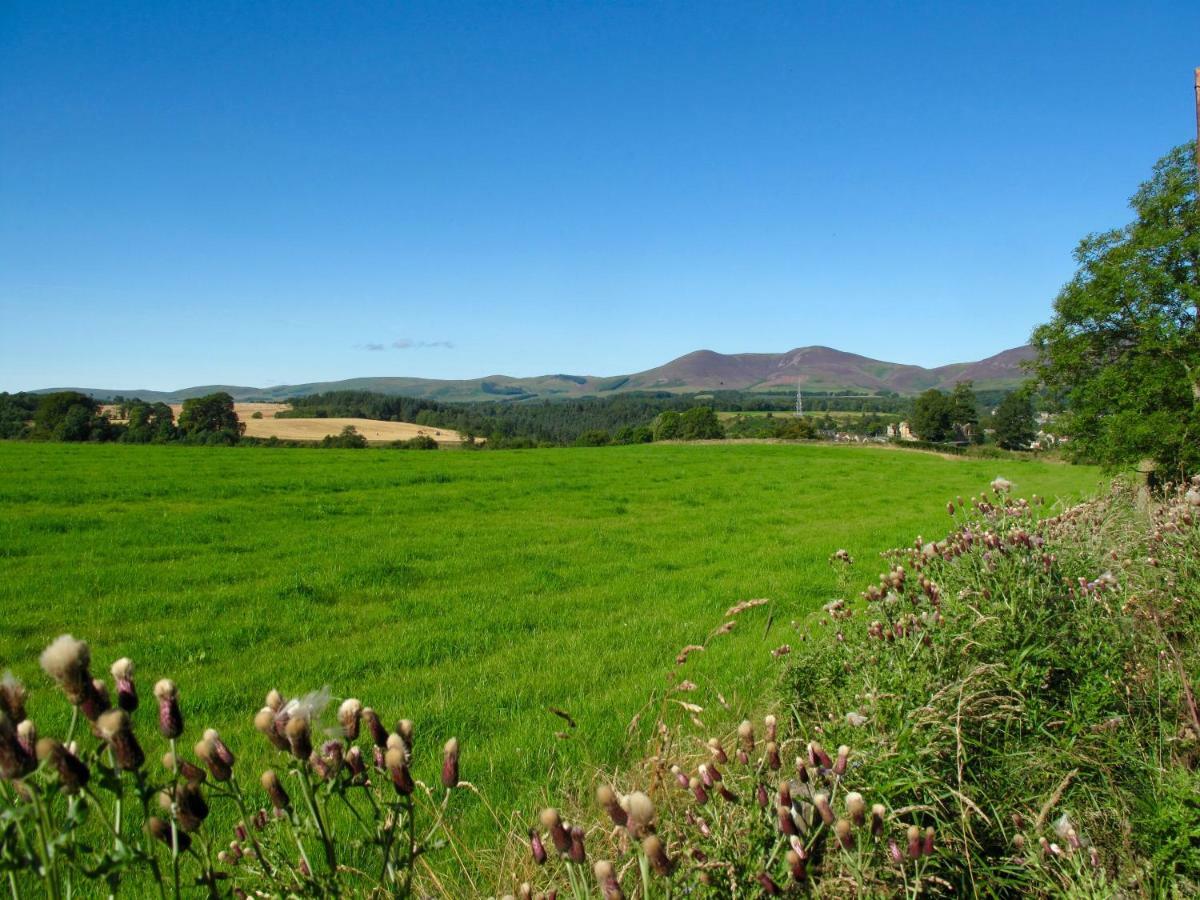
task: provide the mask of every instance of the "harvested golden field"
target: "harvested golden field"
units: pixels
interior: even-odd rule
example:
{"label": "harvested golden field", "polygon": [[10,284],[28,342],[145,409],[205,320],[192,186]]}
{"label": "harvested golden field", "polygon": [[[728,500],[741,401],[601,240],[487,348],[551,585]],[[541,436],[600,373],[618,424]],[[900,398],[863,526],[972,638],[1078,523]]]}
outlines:
{"label": "harvested golden field", "polygon": [[238,411],[239,418],[245,425],[245,436],[263,438],[277,437],[281,440],[318,441],[327,435],[338,435],[346,425],[351,425],[370,442],[377,443],[411,439],[420,435],[427,435],[440,443],[458,443],[462,440],[456,431],[402,422],[383,421],[359,418],[270,418],[264,411],[264,419],[254,419]]}
{"label": "harvested golden field", "polygon": [[[346,425],[351,425],[371,443],[382,443],[409,439],[425,434],[440,443],[461,444],[461,437],[456,431],[408,423],[355,418],[275,418],[276,413],[289,410],[291,405],[284,403],[254,402],[237,402],[234,407],[238,418],[245,426],[245,435],[254,438],[276,437],[282,440],[307,441],[319,441],[325,436],[339,434]],[[124,422],[119,416],[119,406],[108,403],[101,408],[115,422]],[[170,404],[174,417],[178,419],[183,404]],[[254,418],[254,413],[261,413],[262,418]]]}

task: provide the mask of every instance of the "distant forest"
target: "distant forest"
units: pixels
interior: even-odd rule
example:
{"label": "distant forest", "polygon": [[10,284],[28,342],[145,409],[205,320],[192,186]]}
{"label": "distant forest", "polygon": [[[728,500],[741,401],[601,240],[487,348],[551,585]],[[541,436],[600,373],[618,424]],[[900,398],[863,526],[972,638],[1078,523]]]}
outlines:
{"label": "distant forest", "polygon": [[[279,413],[280,418],[356,418],[407,422],[460,432],[470,445],[482,440],[490,448],[637,443],[668,439],[713,439],[723,437],[812,438],[835,430],[874,436],[884,435],[887,424],[914,413],[914,399],[889,392],[862,394],[807,392],[803,395],[806,419],[798,421],[789,414],[795,407],[795,394],[724,391],[684,395],[665,392],[644,392],[574,399],[447,402],[366,392],[339,391],[294,398],[291,410]],[[229,394],[187,400],[177,421],[166,404],[144,402],[136,398],[115,398],[120,416],[108,418],[97,401],[74,391],[51,394],[0,393],[0,437],[42,440],[143,443],[174,442],[220,444],[264,442],[244,437]],[[1004,392],[986,391],[972,395],[981,409],[999,403]],[[722,425],[716,412],[758,414],[736,415]],[[359,446],[358,442],[326,441],[324,446]]]}

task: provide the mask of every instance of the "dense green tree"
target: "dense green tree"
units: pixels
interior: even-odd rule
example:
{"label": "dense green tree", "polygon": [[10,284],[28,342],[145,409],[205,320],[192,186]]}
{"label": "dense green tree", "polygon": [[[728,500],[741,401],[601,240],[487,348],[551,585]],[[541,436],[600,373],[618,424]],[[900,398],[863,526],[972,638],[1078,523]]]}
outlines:
{"label": "dense green tree", "polygon": [[132,443],[161,443],[175,439],[177,432],[174,423],[172,410],[167,404],[160,402],[152,404],[139,401],[127,401],[122,407],[127,423],[124,433],[121,437],[121,442]]}
{"label": "dense green tree", "polygon": [[684,440],[708,440],[725,438],[724,431],[715,412],[711,407],[704,406],[691,408],[680,414],[680,424],[679,437]]}
{"label": "dense green tree", "polygon": [[1080,268],[1056,298],[1052,320],[1033,331],[1032,341],[1037,353],[1035,371],[1055,407],[1064,410],[1059,422],[1072,439],[1067,449],[1078,459],[1091,459],[1117,466],[1149,456],[1163,469],[1176,474],[1200,469],[1200,209],[1192,144],[1175,148],[1157,163],[1152,174],[1130,201],[1136,219],[1124,227],[1084,237],[1074,255]]}
{"label": "dense green tree", "polygon": [[180,434],[188,441],[208,444],[237,443],[245,427],[239,422],[231,395],[224,391],[204,396],[185,400],[177,423]]}
{"label": "dense green tree", "polygon": [[969,439],[977,443],[982,442],[982,432],[979,426],[978,401],[973,388],[973,383],[969,380],[956,383],[950,395],[951,411],[951,421],[964,439]]}
{"label": "dense green tree", "polygon": [[[41,395],[34,416],[34,424],[36,433],[41,436],[62,440],[87,440],[91,429],[90,422],[99,406],[91,397],[76,391],[63,391]],[[71,437],[60,437],[66,434]]]}
{"label": "dense green tree", "polygon": [[365,449],[368,445],[365,436],[358,432],[354,425],[344,425],[339,435],[326,435],[319,444],[323,448],[348,449]]}
{"label": "dense green tree", "polygon": [[926,441],[941,442],[953,437],[953,401],[948,395],[936,389],[931,388],[914,399],[911,428],[918,438]]}
{"label": "dense green tree", "polygon": [[774,433],[775,438],[786,440],[810,440],[818,437],[818,432],[811,418],[803,416],[779,420]]}
{"label": "dense green tree", "polygon": [[667,410],[658,415],[653,424],[653,437],[655,441],[661,441],[679,439],[681,432],[681,414],[674,410]]}
{"label": "dense green tree", "polygon": [[574,445],[578,447],[594,447],[605,446],[611,442],[610,435],[605,431],[597,429],[593,429],[582,433],[574,442]]}
{"label": "dense green tree", "polygon": [[23,393],[13,394],[2,392],[0,396],[0,438],[5,439],[18,438],[26,435],[30,426],[29,422],[33,419],[38,403],[38,399],[35,395]]}
{"label": "dense green tree", "polygon": [[1035,437],[1035,415],[1029,390],[1024,389],[1011,393],[1003,400],[993,416],[993,427],[997,444],[1006,449],[1013,450],[1027,449]]}

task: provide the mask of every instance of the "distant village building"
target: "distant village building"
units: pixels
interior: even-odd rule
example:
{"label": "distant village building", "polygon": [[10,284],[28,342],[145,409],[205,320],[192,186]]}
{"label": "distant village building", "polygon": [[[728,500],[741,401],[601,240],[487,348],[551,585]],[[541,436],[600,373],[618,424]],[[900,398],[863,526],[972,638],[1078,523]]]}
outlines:
{"label": "distant village building", "polygon": [[918,439],[911,430],[908,422],[903,421],[897,424],[889,424],[887,428],[887,436],[892,439],[896,439],[904,441],[914,441]]}

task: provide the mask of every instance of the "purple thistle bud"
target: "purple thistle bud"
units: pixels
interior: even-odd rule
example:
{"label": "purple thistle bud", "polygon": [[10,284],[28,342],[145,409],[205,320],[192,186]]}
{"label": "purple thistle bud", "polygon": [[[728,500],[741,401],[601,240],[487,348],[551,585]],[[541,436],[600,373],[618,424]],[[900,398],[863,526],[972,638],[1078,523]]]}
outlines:
{"label": "purple thistle bud", "polygon": [[75,795],[86,786],[90,779],[90,771],[86,765],[58,741],[51,738],[44,738],[36,744],[36,755],[39,760],[46,761],[57,772],[64,794]]}
{"label": "purple thistle bud", "polygon": [[723,764],[728,762],[728,757],[719,739],[714,737],[708,740],[707,745],[715,761]]}
{"label": "purple thistle bud", "polygon": [[346,754],[346,764],[353,776],[357,777],[365,772],[365,765],[361,749],[354,745]]}
{"label": "purple thistle bud", "polygon": [[308,760],[312,755],[313,749],[311,739],[311,730],[307,718],[300,716],[294,716],[289,718],[285,727],[285,734],[292,755],[299,760]]}
{"label": "purple thistle bud", "polygon": [[238,822],[235,826],[235,835],[239,841],[244,842],[248,840],[248,832],[243,822]]}
{"label": "purple thistle bud", "polygon": [[768,741],[766,745],[766,757],[769,768],[773,771],[779,771],[781,767],[781,760],[777,744],[773,741]]}
{"label": "purple thistle bud", "polygon": [[375,769],[382,772],[386,770],[385,755],[384,750],[377,746],[373,746],[373,760]]}
{"label": "purple thistle bud", "polygon": [[673,765],[670,770],[675,776],[677,784],[684,789],[688,789],[689,785],[689,778],[677,765]]}
{"label": "purple thistle bud", "polygon": [[118,768],[127,771],[133,771],[141,768],[145,761],[144,752],[133,733],[128,713],[120,709],[114,709],[101,714],[96,723],[97,734],[111,747]]}
{"label": "purple thistle bud", "polygon": [[548,808],[543,810],[540,816],[541,824],[547,829],[557,852],[561,854],[567,853],[570,848],[570,836],[563,824],[560,816],[557,810],[553,808]]}
{"label": "purple thistle bud", "polygon": [[836,837],[840,847],[844,850],[851,850],[854,846],[854,840],[851,823],[845,819],[839,819],[836,823],[834,829]]}
{"label": "purple thistle bud", "polygon": [[888,846],[889,855],[893,862],[894,863],[899,864],[902,862],[903,858],[902,852],[897,843],[894,839],[889,839]]}
{"label": "purple thistle bud", "polygon": [[625,827],[628,817],[626,811],[622,808],[616,795],[612,788],[606,785],[602,785],[597,788],[597,800],[599,804],[605,811],[616,826]]}
{"label": "purple thistle bud", "polygon": [[385,764],[394,788],[398,794],[408,796],[413,792],[415,785],[408,768],[408,763],[403,751],[397,748],[390,748],[385,755]]}
{"label": "purple thistle bud", "polygon": [[605,860],[601,860],[594,864],[593,871],[601,894],[604,900],[624,900],[624,896],[613,867],[611,863]]}
{"label": "purple thistle bud", "polygon": [[930,826],[925,829],[922,850],[923,856],[931,856],[934,851],[934,846],[935,832],[934,828]]}
{"label": "purple thistle bud", "polygon": [[[232,776],[231,762],[226,762],[225,758],[216,750],[216,742],[208,737],[206,731],[206,736],[194,745],[194,753],[205,765],[215,781],[223,782],[229,781]],[[230,753],[228,759],[233,760]]]}
{"label": "purple thistle bud", "polygon": [[779,887],[767,872],[763,872],[756,876],[765,894],[769,896],[778,896],[782,893]]}
{"label": "purple thistle bud", "polygon": [[176,846],[181,853],[190,848],[191,840],[190,836],[181,830],[177,830],[173,835],[171,825],[165,820],[154,815],[147,821],[147,829],[152,837],[169,847]]}
{"label": "purple thistle bud", "polygon": [[366,723],[368,732],[375,746],[381,749],[386,748],[388,734],[374,709],[369,706],[361,710],[361,718]]}
{"label": "purple thistle bud", "polygon": [[922,846],[920,829],[916,825],[908,826],[907,833],[907,854],[910,859],[920,858]]}
{"label": "purple thistle bud", "polygon": [[25,704],[27,692],[24,686],[10,671],[6,671],[0,681],[0,712],[6,713],[11,722],[20,722],[26,719]]}
{"label": "purple thistle bud", "polygon": [[708,768],[705,764],[701,764],[698,768],[698,773],[701,780],[706,788],[711,788],[715,784],[715,780],[710,773]]}
{"label": "purple thistle bud", "polygon": [[286,752],[290,749],[287,741],[279,732],[276,726],[276,712],[268,707],[264,707],[255,715],[254,722],[255,728],[268,739],[271,744],[278,750]]}
{"label": "purple thistle bud", "polygon": [[871,812],[871,829],[872,835],[878,838],[883,834],[884,825],[884,821],[886,814],[886,808],[881,804],[873,804]]}
{"label": "purple thistle bud", "polygon": [[663,841],[656,835],[650,835],[643,840],[642,848],[656,873],[663,877],[669,877],[674,869],[674,863],[667,854]]}
{"label": "purple thistle bud", "polygon": [[726,801],[732,803],[737,802],[737,796],[731,792],[723,782],[717,784],[717,793]]}
{"label": "purple thistle bud", "polygon": [[345,739],[351,743],[358,739],[360,728],[360,722],[363,710],[362,703],[354,698],[347,698],[338,708],[337,717]]}
{"label": "purple thistle bud", "polygon": [[285,811],[290,809],[290,799],[284,788],[277,774],[272,770],[268,769],[261,776],[261,784],[275,810]]}
{"label": "purple thistle bud", "polygon": [[702,805],[708,802],[708,795],[702,782],[698,777],[692,777],[689,782],[689,786],[693,793],[697,803]]}
{"label": "purple thistle bud", "polygon": [[827,825],[831,825],[835,822],[835,817],[829,801],[829,795],[825,792],[818,792],[813,795],[813,803],[820,815],[823,822]]}
{"label": "purple thistle bud", "polygon": [[183,730],[183,718],[178,701],[178,690],[174,682],[169,679],[162,679],[154,686],[154,693],[159,705],[159,712],[158,716],[160,733],[167,739],[174,739],[179,737]]}
{"label": "purple thistle bud", "polygon": [[741,749],[748,755],[754,751],[754,738],[753,727],[749,720],[743,720],[739,725],[737,731]]}
{"label": "purple thistle bud", "polygon": [[546,862],[547,858],[547,854],[540,835],[535,829],[531,828],[529,832],[530,848],[532,856],[536,864],[540,866]]}
{"label": "purple thistle bud", "polygon": [[450,789],[457,787],[459,780],[459,742],[453,737],[444,744],[443,763],[441,773],[441,780],[444,787]]}
{"label": "purple thistle bud", "polygon": [[833,773],[838,776],[843,775],[846,771],[850,749],[847,745],[842,745],[838,748],[836,761],[832,767]]}
{"label": "purple thistle bud", "polygon": [[800,882],[806,880],[806,861],[794,850],[789,850],[786,854],[786,860],[791,876],[795,881]]}
{"label": "purple thistle bud", "polygon": [[575,863],[584,863],[586,858],[584,843],[585,837],[584,829],[580,826],[576,825],[571,828],[570,833],[570,845],[568,853],[569,859]]}
{"label": "purple thistle bud", "polygon": [[[765,785],[760,783],[757,786],[755,794],[756,798],[756,802],[759,807],[765,809],[769,803],[769,796]],[[781,797],[781,804],[786,805],[791,805],[789,804],[783,804],[783,801]]]}
{"label": "purple thistle bud", "polygon": [[780,805],[777,809],[777,819],[779,831],[784,834],[790,836],[797,834],[796,826],[791,813],[790,807]]}

